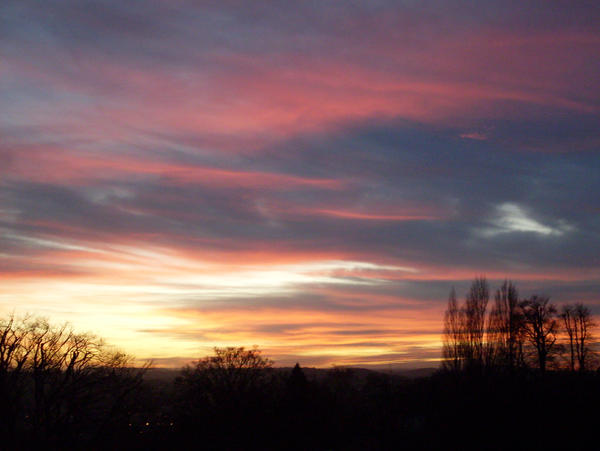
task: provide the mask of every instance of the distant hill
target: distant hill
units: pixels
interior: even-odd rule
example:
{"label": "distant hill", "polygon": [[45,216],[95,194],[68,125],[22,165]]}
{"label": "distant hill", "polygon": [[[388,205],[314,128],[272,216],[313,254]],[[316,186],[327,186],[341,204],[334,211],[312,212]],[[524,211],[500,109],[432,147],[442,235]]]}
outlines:
{"label": "distant hill", "polygon": [[175,368],[149,368],[144,375],[145,380],[154,382],[158,381],[171,382],[181,373],[181,369]]}
{"label": "distant hill", "polygon": [[[363,381],[370,375],[383,374],[412,379],[431,376],[437,369],[433,368],[402,369],[388,370],[383,371],[364,368],[337,367],[338,370],[346,371],[350,371],[358,381]],[[172,382],[179,375],[181,370],[177,368],[149,368],[145,374],[145,380],[155,382]],[[337,368],[322,368],[302,367],[302,369],[309,380],[313,380],[320,381],[329,375],[329,373]],[[292,367],[275,367],[274,370],[278,372],[287,373],[292,372]]]}

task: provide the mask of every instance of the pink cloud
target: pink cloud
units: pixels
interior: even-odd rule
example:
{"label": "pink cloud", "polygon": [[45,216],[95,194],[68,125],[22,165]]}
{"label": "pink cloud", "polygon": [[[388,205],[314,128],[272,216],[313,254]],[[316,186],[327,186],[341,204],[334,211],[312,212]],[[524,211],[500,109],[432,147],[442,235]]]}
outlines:
{"label": "pink cloud", "polygon": [[[283,190],[290,188],[306,187],[329,190],[341,190],[347,182],[334,179],[304,177],[286,174],[255,171],[234,170],[188,164],[179,164],[166,161],[153,161],[148,159],[124,157],[116,155],[98,156],[91,156],[71,151],[64,151],[59,148],[42,148],[28,149],[22,158],[17,155],[12,165],[4,171],[6,175],[41,182],[64,184],[89,184],[95,181],[135,176],[148,177],[159,177],[177,184],[197,184],[218,187],[250,187],[255,188],[276,187]],[[32,156],[35,156],[36,165],[30,164]]]}
{"label": "pink cloud", "polygon": [[[219,135],[244,137],[250,145],[303,132],[327,129],[344,122],[372,118],[401,118],[432,123],[468,125],[473,118],[515,115],[514,109],[506,111],[500,103],[506,101],[545,106],[579,112],[596,112],[597,108],[593,90],[588,89],[586,66],[591,56],[597,54],[600,44],[598,36],[583,33],[517,34],[485,27],[476,35],[453,34],[442,40],[427,40],[425,50],[400,38],[391,40],[385,33],[370,36],[366,44],[370,58],[377,56],[387,64],[366,65],[363,53],[343,54],[326,59],[309,54],[289,54],[277,59],[268,54],[214,54],[207,57],[212,63],[205,68],[188,67],[185,77],[169,68],[143,69],[133,63],[115,62],[102,57],[81,59],[77,73],[60,69],[43,70],[30,60],[8,60],[9,69],[59,92],[95,96],[102,105],[74,105],[82,124],[91,124],[90,132],[107,129],[113,137],[136,130],[168,130],[172,132],[192,134],[218,140]],[[62,121],[61,115],[50,117],[46,114],[42,120],[49,126]],[[243,141],[237,141],[239,152],[245,148]],[[463,137],[478,139],[472,131]]]}
{"label": "pink cloud", "polygon": [[487,140],[487,136],[485,133],[477,132],[466,132],[468,133],[463,133],[459,135],[461,138],[466,139],[478,140],[480,141]]}

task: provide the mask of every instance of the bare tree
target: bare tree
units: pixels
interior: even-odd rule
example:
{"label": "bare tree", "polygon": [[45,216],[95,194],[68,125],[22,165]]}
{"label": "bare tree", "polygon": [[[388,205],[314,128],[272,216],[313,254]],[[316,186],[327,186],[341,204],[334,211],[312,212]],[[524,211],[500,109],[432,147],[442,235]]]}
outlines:
{"label": "bare tree", "polygon": [[504,361],[503,334],[503,320],[502,313],[497,303],[495,303],[488,315],[487,322],[484,347],[484,357],[485,367],[489,369],[503,367],[505,363]]}
{"label": "bare tree", "polygon": [[[7,408],[0,409],[0,430],[4,431],[5,442],[16,448],[29,448],[41,443],[52,443],[56,448],[66,449],[66,437],[72,437],[75,425],[87,424],[87,428],[98,429],[107,420],[115,417],[125,406],[125,393],[130,393],[134,387],[138,387],[147,366],[140,370],[124,367],[125,362],[132,363],[125,355],[109,348],[95,335],[75,332],[69,325],[55,326],[45,319],[28,316],[16,319],[14,315],[0,321],[0,392]],[[26,440],[27,446],[18,446],[18,440]]]}
{"label": "bare tree", "polygon": [[182,376],[189,381],[201,382],[204,389],[213,392],[225,392],[230,396],[240,394],[254,387],[263,377],[266,370],[271,368],[273,363],[270,359],[263,357],[259,348],[247,349],[240,347],[229,347],[223,348],[215,347],[213,356],[206,357],[196,362],[194,366],[185,368]]}
{"label": "bare tree", "polygon": [[575,350],[576,338],[576,326],[574,307],[571,305],[564,305],[561,311],[561,318],[567,335],[569,350],[569,367],[571,371],[575,371],[577,354]]}
{"label": "bare tree", "polygon": [[547,363],[552,354],[555,343],[556,343],[559,324],[556,319],[557,311],[555,306],[549,302],[549,298],[534,295],[521,303],[524,315],[524,328],[527,339],[534,348],[539,370],[543,372],[546,370]]}
{"label": "bare tree", "polygon": [[457,303],[455,290],[453,287],[449,296],[447,308],[445,312],[444,319],[443,346],[443,368],[450,371],[458,371],[462,369],[463,353],[463,340],[464,330],[462,317],[464,313],[459,308]]}
{"label": "bare tree", "polygon": [[198,431],[209,441],[220,441],[222,449],[244,449],[246,434],[252,434],[261,409],[269,399],[272,361],[262,356],[257,348],[232,347],[222,348],[216,347],[212,356],[208,356],[183,369],[181,376],[177,379],[178,391],[180,398],[180,407],[177,421],[182,427]]}
{"label": "bare tree", "polygon": [[24,348],[23,343],[25,336],[22,325],[16,321],[14,315],[10,315],[7,319],[0,319],[0,378],[4,377],[9,371],[19,371],[23,368],[28,356],[28,351]]}
{"label": "bare tree", "polygon": [[514,284],[509,281],[505,281],[501,287],[496,290],[493,309],[490,313],[488,325],[488,335],[487,340],[489,352],[487,353],[492,353],[497,363],[511,369],[518,365],[521,359],[523,331],[523,312],[518,297],[518,292]]}
{"label": "bare tree", "polygon": [[485,358],[484,338],[486,327],[486,311],[489,300],[489,287],[485,277],[478,277],[472,283],[466,299],[464,314],[465,332],[465,346],[464,353],[467,366],[483,367]]}
{"label": "bare tree", "polygon": [[581,372],[586,370],[588,361],[592,352],[589,345],[593,339],[591,331],[597,325],[592,317],[590,310],[581,303],[577,303],[574,305],[567,305],[563,306],[561,316],[567,337],[568,341],[571,371],[575,371],[576,365]]}
{"label": "bare tree", "polygon": [[17,418],[24,416],[23,409],[23,397],[26,385],[24,374],[30,351],[25,345],[27,332],[22,320],[17,319],[12,314],[6,318],[0,318],[0,397],[3,401],[0,411],[0,429],[6,445],[10,447],[15,441]]}
{"label": "bare tree", "polygon": [[592,332],[597,325],[591,314],[590,310],[580,303],[576,305],[576,311],[579,324],[579,328],[580,332],[579,337],[579,348],[576,347],[580,369],[583,371],[588,368],[588,359],[594,356],[594,352],[589,345],[595,338]]}

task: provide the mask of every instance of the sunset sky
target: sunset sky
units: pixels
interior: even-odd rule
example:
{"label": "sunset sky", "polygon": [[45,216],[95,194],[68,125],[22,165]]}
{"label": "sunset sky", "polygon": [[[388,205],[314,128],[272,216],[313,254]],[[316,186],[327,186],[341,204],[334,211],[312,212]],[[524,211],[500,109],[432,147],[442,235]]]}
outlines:
{"label": "sunset sky", "polygon": [[152,358],[157,366],[176,366],[209,353],[213,346],[257,345],[280,365],[417,367],[438,365],[443,312],[452,285],[462,299],[473,277],[485,274],[494,290],[505,277],[515,281],[522,295],[548,294],[555,303],[584,302],[600,315],[600,7],[593,1],[312,1],[57,1],[3,0],[0,11],[0,315],[34,313],[98,334],[142,360]]}

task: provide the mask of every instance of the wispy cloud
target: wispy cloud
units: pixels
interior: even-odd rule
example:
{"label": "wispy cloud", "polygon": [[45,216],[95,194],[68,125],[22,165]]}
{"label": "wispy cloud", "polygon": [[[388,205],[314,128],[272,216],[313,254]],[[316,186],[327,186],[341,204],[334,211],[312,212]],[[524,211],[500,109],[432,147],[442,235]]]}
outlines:
{"label": "wispy cloud", "polygon": [[493,237],[500,234],[519,232],[522,233],[532,233],[544,236],[561,236],[575,229],[565,221],[561,219],[556,220],[554,226],[544,224],[538,221],[529,215],[526,210],[518,205],[511,203],[503,203],[497,207],[495,215],[490,222],[490,224],[487,228],[479,229],[478,232],[485,237]]}

